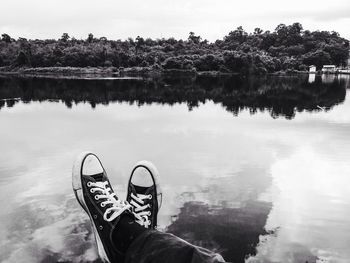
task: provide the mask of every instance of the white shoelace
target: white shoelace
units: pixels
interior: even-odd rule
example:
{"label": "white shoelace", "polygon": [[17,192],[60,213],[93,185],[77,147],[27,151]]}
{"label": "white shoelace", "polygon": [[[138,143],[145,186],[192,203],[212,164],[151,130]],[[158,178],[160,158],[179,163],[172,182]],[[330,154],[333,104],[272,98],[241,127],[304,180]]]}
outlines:
{"label": "white shoelace", "polygon": [[131,199],[130,203],[134,208],[133,212],[136,218],[136,222],[142,226],[146,227],[147,228],[151,225],[151,221],[149,219],[150,214],[151,216],[151,211],[144,211],[148,208],[150,208],[150,204],[144,204],[144,200],[147,199],[151,199],[153,195],[149,195],[139,194],[135,195],[131,192]]}
{"label": "white shoelace", "polygon": [[103,199],[107,199],[99,204],[101,207],[105,207],[106,205],[110,204],[113,205],[106,209],[103,216],[104,220],[110,222],[112,221],[125,211],[131,208],[131,206],[128,202],[117,199],[115,193],[109,193],[111,192],[111,188],[107,186],[108,182],[107,181],[103,182],[88,182],[87,186],[90,187],[90,192],[93,193],[98,192],[98,194],[94,195],[95,200]]}

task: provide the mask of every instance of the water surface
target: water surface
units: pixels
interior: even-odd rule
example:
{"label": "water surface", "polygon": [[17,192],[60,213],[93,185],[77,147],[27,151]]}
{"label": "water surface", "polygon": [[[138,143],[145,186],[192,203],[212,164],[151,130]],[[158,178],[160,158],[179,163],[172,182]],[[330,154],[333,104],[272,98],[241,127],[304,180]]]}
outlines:
{"label": "water surface", "polygon": [[227,260],[238,262],[350,262],[350,224],[350,102],[349,93],[350,81],[348,76],[332,76],[303,77],[227,78],[168,79],[84,80],[22,78],[0,78],[0,133],[2,153],[0,157],[0,196],[2,203],[0,214],[0,262],[98,262],[88,219],[77,203],[71,189],[71,167],[76,155],[84,150],[91,150],[99,155],[118,194],[125,198],[126,183],[133,164],[142,159],[151,160],[159,168],[164,197],[159,217],[161,230],[176,234],[189,241],[222,253]]}

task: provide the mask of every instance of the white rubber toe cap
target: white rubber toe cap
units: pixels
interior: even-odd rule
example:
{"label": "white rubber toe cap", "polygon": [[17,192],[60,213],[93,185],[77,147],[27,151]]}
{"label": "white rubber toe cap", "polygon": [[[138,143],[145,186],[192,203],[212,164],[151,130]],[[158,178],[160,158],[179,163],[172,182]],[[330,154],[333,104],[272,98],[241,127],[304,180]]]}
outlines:
{"label": "white rubber toe cap", "polygon": [[149,187],[153,185],[154,183],[152,177],[152,176],[148,170],[144,167],[140,166],[134,170],[131,180],[131,182],[134,186],[135,185],[143,187]]}
{"label": "white rubber toe cap", "polygon": [[82,175],[86,175],[89,176],[97,174],[103,173],[103,168],[100,162],[95,155],[91,154],[90,154],[88,155],[87,155],[83,163],[82,168]]}

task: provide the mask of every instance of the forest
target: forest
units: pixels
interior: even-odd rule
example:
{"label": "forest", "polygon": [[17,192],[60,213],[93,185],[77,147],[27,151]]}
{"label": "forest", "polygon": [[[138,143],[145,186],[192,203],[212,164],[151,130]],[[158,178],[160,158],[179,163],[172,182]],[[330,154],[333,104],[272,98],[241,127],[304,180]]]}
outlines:
{"label": "forest", "polygon": [[115,71],[120,71],[129,68],[138,68],[150,71],[167,71],[200,72],[213,71],[223,73],[262,74],[280,72],[290,72],[307,71],[309,65],[315,65],[319,71],[326,64],[333,64],[339,66],[345,66],[349,55],[349,40],[341,37],[337,32],[304,30],[300,23],[295,23],[291,25],[279,24],[273,32],[257,28],[251,33],[246,32],[241,26],[230,32],[223,39],[210,42],[191,31],[187,40],[171,38],[154,39],[139,37],[123,40],[111,40],[104,37],[97,38],[91,33],[84,39],[71,38],[68,33],[63,33],[60,39],[35,40],[23,38],[13,39],[10,35],[3,33],[0,40],[0,71],[9,71],[21,68],[76,67],[82,68],[93,67],[111,68]]}

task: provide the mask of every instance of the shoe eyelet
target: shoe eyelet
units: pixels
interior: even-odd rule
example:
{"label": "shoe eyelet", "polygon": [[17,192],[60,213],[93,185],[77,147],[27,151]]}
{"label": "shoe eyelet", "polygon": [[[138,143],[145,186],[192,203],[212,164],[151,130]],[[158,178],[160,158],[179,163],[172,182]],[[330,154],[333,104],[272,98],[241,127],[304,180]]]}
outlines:
{"label": "shoe eyelet", "polygon": [[101,231],[103,228],[103,226],[100,225],[99,228]]}
{"label": "shoe eyelet", "polygon": [[100,205],[101,207],[105,207],[107,205],[105,203],[101,203]]}
{"label": "shoe eyelet", "polygon": [[152,199],[152,195],[150,193],[148,196],[148,199]]}
{"label": "shoe eyelet", "polygon": [[93,218],[96,219],[97,219],[97,215],[93,215]]}
{"label": "shoe eyelet", "polygon": [[99,196],[97,195],[94,196],[95,200],[99,200]]}
{"label": "shoe eyelet", "polygon": [[88,182],[87,185],[89,187],[91,187],[92,186],[91,182]]}
{"label": "shoe eyelet", "polygon": [[151,212],[148,212],[148,216],[151,216]]}
{"label": "shoe eyelet", "polygon": [[93,193],[96,191],[94,189],[90,189],[90,192]]}

